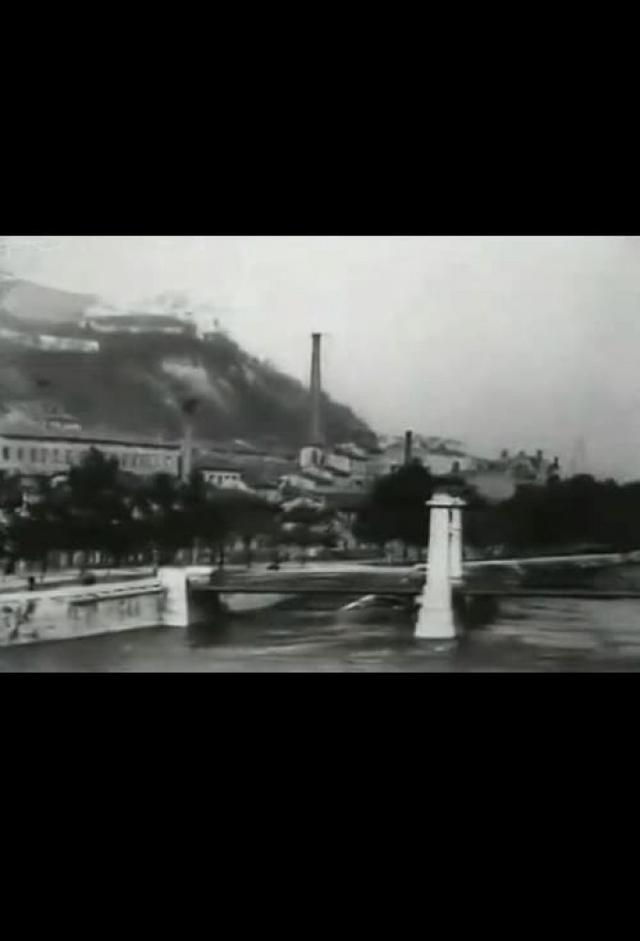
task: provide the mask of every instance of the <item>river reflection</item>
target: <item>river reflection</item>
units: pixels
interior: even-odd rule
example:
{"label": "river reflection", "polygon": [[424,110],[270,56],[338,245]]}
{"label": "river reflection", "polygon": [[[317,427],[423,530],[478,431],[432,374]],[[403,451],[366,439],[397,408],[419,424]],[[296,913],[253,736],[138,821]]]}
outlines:
{"label": "river reflection", "polygon": [[156,628],[73,640],[0,649],[0,672],[362,672],[467,672],[640,670],[640,602],[582,600],[534,599],[503,600],[492,622],[468,631],[456,642],[417,642],[413,636],[413,617],[408,611],[379,607],[357,612],[330,610],[291,611],[274,609],[230,618],[211,627],[194,629]]}

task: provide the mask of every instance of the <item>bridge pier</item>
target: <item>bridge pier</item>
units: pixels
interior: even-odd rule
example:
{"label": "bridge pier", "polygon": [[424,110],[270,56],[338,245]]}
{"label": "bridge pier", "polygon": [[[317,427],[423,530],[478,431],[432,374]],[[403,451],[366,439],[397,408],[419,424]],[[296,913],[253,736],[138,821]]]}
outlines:
{"label": "bridge pier", "polygon": [[462,509],[465,504],[463,500],[454,497],[452,506],[450,510],[450,528],[449,551],[449,570],[451,582],[455,585],[461,583],[463,579],[463,570],[462,563],[463,559],[462,546]]}
{"label": "bridge pier", "polygon": [[438,492],[426,504],[430,511],[430,527],[427,574],[422,595],[420,599],[415,634],[416,639],[451,639],[456,637],[452,593],[452,580],[462,579],[462,552],[461,515],[462,501],[443,492]]}
{"label": "bridge pier", "polygon": [[217,593],[204,597],[194,598],[189,589],[189,576],[210,574],[210,567],[195,566],[189,567],[167,566],[159,569],[158,578],[165,591],[165,600],[162,618],[162,624],[167,626],[184,627],[210,623],[215,620],[221,611],[220,600]]}
{"label": "bridge pier", "polygon": [[172,567],[159,567],[158,578],[165,591],[165,602],[163,612],[162,623],[167,626],[188,627],[189,622],[188,574],[186,568]]}

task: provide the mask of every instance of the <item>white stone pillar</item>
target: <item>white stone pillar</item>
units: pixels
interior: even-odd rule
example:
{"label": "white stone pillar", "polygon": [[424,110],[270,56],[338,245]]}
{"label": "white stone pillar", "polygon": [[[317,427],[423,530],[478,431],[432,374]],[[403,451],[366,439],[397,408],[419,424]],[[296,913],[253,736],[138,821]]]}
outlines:
{"label": "white stone pillar", "polygon": [[417,639],[447,639],[454,638],[456,634],[453,616],[451,583],[449,542],[450,536],[450,510],[454,501],[447,493],[435,493],[427,505],[430,509],[430,529],[427,564],[427,574],[418,614],[415,633]]}
{"label": "white stone pillar", "polygon": [[158,574],[159,580],[166,592],[162,621],[164,626],[189,627],[188,578],[188,573],[185,568],[171,567],[160,567]]}
{"label": "white stone pillar", "polygon": [[460,498],[455,498],[450,511],[451,515],[449,549],[449,562],[450,578],[453,583],[460,583],[463,578],[462,526],[462,509],[465,504]]}

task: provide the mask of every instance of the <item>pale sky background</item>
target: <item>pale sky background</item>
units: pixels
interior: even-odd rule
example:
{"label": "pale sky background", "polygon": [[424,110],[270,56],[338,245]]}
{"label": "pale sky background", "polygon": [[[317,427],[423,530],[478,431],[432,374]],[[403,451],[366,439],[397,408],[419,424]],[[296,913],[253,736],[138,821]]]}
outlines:
{"label": "pale sky background", "polygon": [[541,448],[568,463],[577,438],[585,438],[590,471],[640,478],[640,239],[624,237],[120,237],[53,237],[7,238],[6,261],[16,275],[58,287],[97,294],[131,306],[166,290],[186,291],[194,302],[218,305],[222,323],[245,348],[308,382],[311,330],[326,332],[323,368],[325,388],[333,397],[350,405],[379,432],[414,431],[460,438],[477,452],[490,455],[502,448]]}

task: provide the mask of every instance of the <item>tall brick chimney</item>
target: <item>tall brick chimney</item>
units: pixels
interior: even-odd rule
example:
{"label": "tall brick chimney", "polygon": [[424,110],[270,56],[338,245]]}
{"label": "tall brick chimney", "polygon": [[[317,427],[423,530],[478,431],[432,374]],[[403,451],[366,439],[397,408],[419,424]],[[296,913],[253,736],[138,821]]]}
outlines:
{"label": "tall brick chimney", "polygon": [[405,433],[404,448],[404,465],[406,466],[410,464],[412,459],[412,452],[413,434],[411,430],[407,430]]}
{"label": "tall brick chimney", "polygon": [[311,399],[310,408],[309,444],[313,446],[322,446],[324,442],[324,437],[321,425],[321,333],[312,333],[312,358],[310,392]]}

